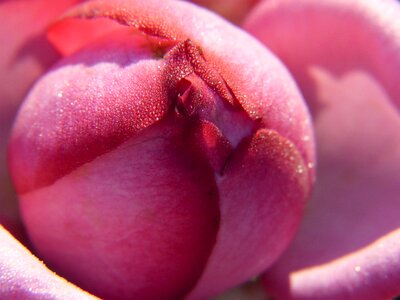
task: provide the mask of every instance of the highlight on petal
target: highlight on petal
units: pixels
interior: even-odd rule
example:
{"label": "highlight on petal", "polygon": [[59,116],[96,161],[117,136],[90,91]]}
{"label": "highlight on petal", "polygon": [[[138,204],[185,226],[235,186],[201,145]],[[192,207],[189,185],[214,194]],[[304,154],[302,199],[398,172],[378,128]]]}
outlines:
{"label": "highlight on petal", "polygon": [[397,241],[400,222],[397,213],[400,209],[398,177],[400,179],[400,123],[399,112],[400,86],[397,81],[400,64],[400,4],[396,1],[344,1],[334,0],[319,2],[306,0],[298,1],[264,1],[246,21],[245,27],[276,53],[286,64],[295,77],[305,98],[311,107],[316,132],[318,161],[318,178],[315,190],[299,232],[290,248],[264,276],[264,283],[269,293],[276,297],[286,299],[385,299],[400,295],[399,266],[400,249]]}
{"label": "highlight on petal", "polygon": [[14,119],[19,105],[35,79],[45,70],[57,60],[59,56],[51,45],[45,40],[44,31],[49,22],[69,6],[78,1],[74,0],[49,1],[45,0],[19,0],[17,1],[1,1],[0,6],[0,42],[1,46],[0,57],[0,171],[0,222],[14,233],[20,225],[16,198],[7,169],[6,150],[12,123]]}
{"label": "highlight on petal", "polygon": [[5,299],[74,299],[82,300],[99,299],[83,291],[51,271],[14,238],[5,228],[0,225],[0,298]]}
{"label": "highlight on petal", "polygon": [[[72,9],[50,31],[51,40],[65,53],[70,54],[47,73],[32,89],[17,118],[10,147],[10,164],[21,201],[21,208],[28,232],[38,253],[66,278],[97,295],[108,298],[180,298],[192,291],[189,298],[200,299],[218,294],[259,274],[279,256],[294,234],[314,179],[314,160],[313,137],[308,112],[294,83],[280,62],[249,35],[205,10],[184,2],[172,1],[115,1],[89,1]],[[93,29],[95,39],[86,39],[64,24],[89,22],[109,19],[118,23],[113,33],[108,26],[101,37],[96,26],[83,27],[88,37]],[[228,248],[231,256],[223,256]]]}

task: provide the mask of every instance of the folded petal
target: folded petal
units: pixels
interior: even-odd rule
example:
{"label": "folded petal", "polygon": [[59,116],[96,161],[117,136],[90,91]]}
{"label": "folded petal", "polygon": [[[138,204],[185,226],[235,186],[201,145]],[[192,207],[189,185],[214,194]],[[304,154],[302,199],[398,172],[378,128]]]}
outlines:
{"label": "folded petal", "polygon": [[260,273],[276,259],[292,238],[298,226],[299,218],[302,214],[304,205],[299,199],[307,199],[310,185],[306,166],[294,145],[273,131],[262,129],[254,134],[251,138],[243,140],[234,153],[225,167],[223,175],[217,180],[220,192],[221,224],[216,243],[203,274],[198,284],[187,299],[206,299],[222,291],[220,287],[229,287],[232,282],[241,282],[245,278],[249,278]]}
{"label": "folded petal", "polygon": [[396,238],[400,223],[397,214],[400,208],[398,179],[400,175],[400,120],[398,110],[400,95],[397,72],[400,68],[400,22],[398,18],[400,7],[398,1],[282,1],[264,1],[246,21],[246,28],[266,44],[285,62],[297,81],[311,108],[317,135],[318,173],[317,185],[299,233],[292,246],[277,264],[265,274],[264,280],[267,290],[278,298],[309,299],[386,299],[400,293],[398,260],[400,252]]}

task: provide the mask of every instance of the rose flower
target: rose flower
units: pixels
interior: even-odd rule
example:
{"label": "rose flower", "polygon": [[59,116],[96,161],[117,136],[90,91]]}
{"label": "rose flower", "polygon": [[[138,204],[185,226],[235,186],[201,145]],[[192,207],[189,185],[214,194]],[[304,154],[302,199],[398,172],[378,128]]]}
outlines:
{"label": "rose flower", "polygon": [[[307,110],[291,77],[279,61],[251,36],[216,16],[189,3],[170,1],[113,1],[86,2],[71,9],[49,27],[48,36],[55,48],[64,56],[36,82],[19,110],[9,144],[9,165],[19,198],[22,218],[35,254],[57,273],[93,295],[109,299],[206,299],[260,274],[274,262],[290,242],[298,226],[314,177],[313,135]],[[35,297],[36,293],[62,298],[68,293],[79,293],[82,298],[89,296],[53,275],[41,265],[24,274],[24,265],[37,263],[4,232],[3,238],[12,262],[0,261],[13,276],[3,277],[5,289],[0,290],[2,297]]]}

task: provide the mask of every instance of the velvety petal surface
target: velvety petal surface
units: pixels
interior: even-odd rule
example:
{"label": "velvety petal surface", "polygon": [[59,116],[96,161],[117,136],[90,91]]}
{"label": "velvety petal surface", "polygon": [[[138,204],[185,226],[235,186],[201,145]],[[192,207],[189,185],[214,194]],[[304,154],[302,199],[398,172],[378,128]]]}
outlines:
{"label": "velvety petal surface", "polygon": [[193,156],[189,146],[184,144],[184,133],[176,131],[176,123],[156,126],[145,132],[138,138],[127,141],[117,149],[75,170],[50,186],[22,195],[22,210],[28,230],[39,252],[54,269],[83,288],[107,299],[180,299],[195,283],[214,243],[219,221],[218,192],[212,177],[203,166],[205,162],[201,158]]}
{"label": "velvety petal surface", "polygon": [[[75,53],[49,72],[33,89],[21,111],[15,129],[10,149],[10,160],[22,201],[22,208],[29,232],[39,252],[72,280],[91,291],[110,298],[121,297],[179,298],[186,294],[199,281],[190,298],[203,299],[245,281],[270,265],[284,249],[295,231],[314,177],[314,154],[312,133],[308,112],[294,83],[283,66],[253,38],[213,14],[185,2],[165,1],[95,1],[86,3],[70,11],[50,32],[51,39],[65,53]],[[118,31],[95,42],[67,29],[63,22],[73,22],[74,17],[83,26],[82,19],[111,19],[123,25]],[[99,31],[95,26],[81,27],[88,37],[93,29],[97,40]],[[241,188],[242,183],[251,192],[245,193]],[[238,242],[246,237],[246,248]],[[232,255],[225,256],[228,248]]]}
{"label": "velvety petal surface", "polygon": [[237,148],[226,167],[222,176],[217,179],[220,192],[221,220],[222,225],[219,232],[218,239],[203,275],[196,289],[186,299],[206,299],[224,290],[220,288],[230,286],[232,282],[238,282],[262,272],[268,264],[274,261],[287,245],[292,238],[298,226],[298,216],[302,214],[304,203],[299,202],[299,199],[306,199],[309,192],[308,183],[307,168],[293,144],[279,136],[276,132],[263,129],[258,131],[251,139],[245,139]]}
{"label": "velvety petal surface", "polygon": [[6,151],[11,127],[18,107],[34,80],[45,70],[59,58],[58,54],[46,40],[43,32],[51,20],[72,4],[78,2],[77,0],[46,1],[42,0],[18,0],[16,1],[0,1],[0,17],[1,21],[0,40],[1,47],[0,52],[0,166],[0,223],[16,233],[20,231],[19,219],[16,199],[7,170]]}
{"label": "velvety petal surface", "polygon": [[52,299],[77,299],[81,300],[98,299],[68,282],[51,271],[14,238],[7,230],[0,226],[0,298],[5,299],[25,299],[29,300]]}
{"label": "velvety petal surface", "polygon": [[318,157],[317,184],[299,233],[292,245],[275,266],[265,274],[264,281],[268,291],[279,299],[386,299],[400,294],[399,275],[399,265],[400,249],[398,239],[399,218],[397,213],[400,208],[398,179],[400,175],[400,121],[398,109],[400,90],[398,79],[400,63],[400,4],[396,1],[330,1],[319,2],[305,1],[264,1],[248,19],[245,27],[275,52],[289,67],[311,107],[316,132]]}

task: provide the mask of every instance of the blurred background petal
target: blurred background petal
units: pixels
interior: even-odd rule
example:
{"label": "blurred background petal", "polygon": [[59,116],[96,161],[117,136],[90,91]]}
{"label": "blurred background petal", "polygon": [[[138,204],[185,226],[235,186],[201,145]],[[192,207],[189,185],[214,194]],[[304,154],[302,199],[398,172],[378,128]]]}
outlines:
{"label": "blurred background petal", "polygon": [[264,275],[264,283],[269,292],[280,299],[386,299],[400,294],[400,250],[399,237],[400,219],[398,215],[400,208],[400,120],[399,116],[400,90],[399,78],[400,62],[400,6],[398,2],[389,0],[352,1],[336,0],[321,1],[267,0],[260,4],[245,22],[245,27],[281,58],[295,77],[311,109],[316,132],[318,165],[317,170],[317,184],[300,230],[293,244],[276,265]]}

